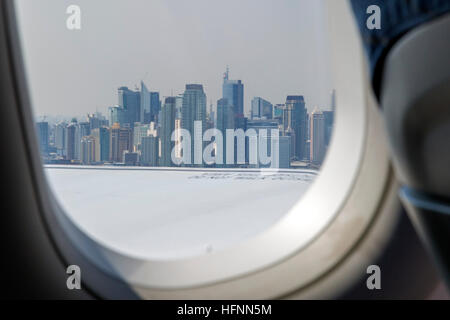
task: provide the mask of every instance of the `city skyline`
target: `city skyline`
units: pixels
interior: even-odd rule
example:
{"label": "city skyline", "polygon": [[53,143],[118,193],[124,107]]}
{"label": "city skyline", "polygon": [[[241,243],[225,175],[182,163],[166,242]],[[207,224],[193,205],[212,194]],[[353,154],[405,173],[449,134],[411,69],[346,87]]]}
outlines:
{"label": "city skyline", "polygon": [[315,107],[313,112],[309,113],[304,95],[287,95],[284,104],[274,104],[259,97],[254,97],[250,114],[246,117],[243,113],[243,95],[245,91],[245,82],[240,79],[231,79],[228,67],[223,76],[222,98],[217,101],[217,108],[207,108],[207,98],[202,84],[186,84],[184,93],[160,99],[159,92],[149,91],[143,80],[139,89],[131,90],[123,85],[117,89],[117,105],[109,108],[108,119],[100,113],[88,114],[85,121],[79,122],[74,118],[70,121],[53,124],[46,122],[37,122],[37,130],[42,153],[45,163],[104,165],[102,164],[152,166],[240,167],[251,168],[266,167],[289,168],[296,162],[309,166],[320,167],[329,144],[334,120],[335,98],[334,89],[329,97],[332,111],[326,111]]}
{"label": "city skyline", "polygon": [[[128,90],[131,92],[141,92],[145,91],[152,95],[157,94],[157,99],[162,103],[166,98],[183,96],[186,84],[201,85],[206,97],[206,108],[208,113],[213,106],[212,112],[217,113],[218,102],[223,98],[222,95],[224,89],[224,85],[225,75],[231,83],[239,81],[247,89],[247,84],[245,80],[233,80],[230,71],[230,67],[226,65],[226,68],[217,81],[222,84],[220,88],[222,92],[217,100],[212,100],[205,90],[205,85],[201,82],[186,82],[183,86],[182,90],[178,91],[172,91],[170,95],[162,95],[160,91],[156,87],[149,90],[147,83],[143,80],[139,80],[139,83],[132,86],[123,84],[112,90],[112,93],[123,90]],[[89,115],[99,113],[108,117],[110,109],[120,105],[120,97],[116,97],[112,94],[114,103],[108,106],[104,110],[94,109],[89,110],[85,113],[78,114],[74,113],[66,114],[54,114],[46,113],[33,115],[37,121],[49,121],[50,123],[67,122],[73,119],[81,120]],[[286,92],[283,97],[278,101],[273,101],[264,98],[263,94],[258,95],[248,98],[248,103],[243,102],[244,112],[243,116],[250,118],[254,117],[253,108],[255,100],[259,100],[263,103],[268,103],[274,106],[286,104],[285,98],[292,95]],[[334,93],[334,88],[324,94],[323,101],[327,102],[323,105],[313,104],[309,103],[305,105],[308,113],[312,113],[315,109],[319,109],[323,111],[332,111],[336,104]],[[141,118],[144,114],[141,109]],[[305,93],[301,96],[307,96]],[[303,90],[295,90],[298,92]],[[246,90],[245,88],[244,95]]]}

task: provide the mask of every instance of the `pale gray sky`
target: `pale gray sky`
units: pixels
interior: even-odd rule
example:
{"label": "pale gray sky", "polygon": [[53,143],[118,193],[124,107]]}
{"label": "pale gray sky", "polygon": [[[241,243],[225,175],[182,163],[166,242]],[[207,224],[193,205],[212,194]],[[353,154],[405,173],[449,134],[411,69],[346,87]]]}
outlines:
{"label": "pale gray sky", "polygon": [[[245,87],[245,110],[249,110],[251,98],[261,96],[274,104],[283,103],[289,94],[304,94],[309,108],[317,106],[326,107],[330,106],[330,92],[333,88],[323,0],[68,0],[16,0],[33,100],[37,114],[77,116],[98,110],[105,113],[108,107],[117,103],[117,87],[125,85],[132,88],[143,79],[151,91],[159,91],[162,96],[182,93],[186,83],[200,83],[204,85],[208,100],[214,103],[221,97],[222,76],[228,64],[231,70],[230,78],[243,80]],[[80,5],[82,12],[82,31],[69,31],[66,27],[66,8],[72,4]]]}

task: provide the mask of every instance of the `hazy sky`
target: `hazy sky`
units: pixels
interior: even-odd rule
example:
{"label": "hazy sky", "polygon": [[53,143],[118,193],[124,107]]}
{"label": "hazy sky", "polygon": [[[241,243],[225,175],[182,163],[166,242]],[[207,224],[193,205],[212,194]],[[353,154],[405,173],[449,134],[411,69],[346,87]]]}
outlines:
{"label": "hazy sky", "polygon": [[[330,106],[330,92],[333,88],[324,8],[321,0],[69,0],[17,0],[20,23],[33,100],[37,114],[77,116],[97,111],[105,112],[108,106],[117,104],[117,88],[124,85],[134,88],[143,79],[151,91],[159,91],[162,97],[183,92],[186,83],[200,83],[204,85],[208,101],[215,103],[221,96],[222,77],[227,65],[230,65],[230,78],[243,80],[245,87],[245,110],[249,111],[251,98],[261,96],[274,104],[283,103],[289,94],[304,94],[309,109],[317,106],[326,107]],[[80,5],[82,12],[82,31],[69,31],[66,27],[66,8],[72,4]]]}

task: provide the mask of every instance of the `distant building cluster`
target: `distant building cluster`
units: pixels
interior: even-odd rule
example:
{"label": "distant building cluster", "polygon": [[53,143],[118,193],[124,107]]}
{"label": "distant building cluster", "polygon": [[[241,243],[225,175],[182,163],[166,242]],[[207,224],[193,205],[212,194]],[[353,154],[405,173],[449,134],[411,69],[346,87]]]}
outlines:
{"label": "distant building cluster", "polygon": [[[284,103],[275,105],[261,97],[254,97],[251,102],[251,109],[248,115],[244,115],[244,83],[240,80],[230,80],[228,68],[223,77],[222,98],[207,109],[207,98],[202,84],[187,84],[183,93],[176,96],[165,97],[161,100],[159,92],[151,92],[142,81],[141,87],[134,90],[124,87],[118,88],[118,104],[109,108],[107,117],[99,113],[89,114],[84,121],[71,120],[54,123],[43,121],[37,123],[37,132],[42,155],[46,164],[113,165],[163,167],[181,166],[214,167],[236,167],[243,168],[264,166],[251,161],[251,136],[245,135],[243,140],[237,139],[237,135],[230,136],[225,133],[230,130],[242,130],[242,132],[269,132],[269,137],[265,134],[264,138],[270,140],[271,131],[277,133],[278,168],[319,168],[323,161],[331,138],[334,119],[335,99],[334,90],[331,95],[331,107],[327,110],[316,108],[309,114],[304,96],[300,95],[288,95]],[[190,162],[182,161],[188,153],[194,158],[205,149],[204,134],[209,129],[216,129],[223,133],[223,141],[210,140],[213,147],[211,153],[217,156],[219,147],[223,147],[221,155],[225,159],[235,160],[230,162],[208,163],[203,160]],[[271,154],[271,143],[259,144],[257,148],[267,148],[267,153]],[[240,155],[237,148],[243,148],[244,152]],[[189,139],[182,132],[189,133]]]}

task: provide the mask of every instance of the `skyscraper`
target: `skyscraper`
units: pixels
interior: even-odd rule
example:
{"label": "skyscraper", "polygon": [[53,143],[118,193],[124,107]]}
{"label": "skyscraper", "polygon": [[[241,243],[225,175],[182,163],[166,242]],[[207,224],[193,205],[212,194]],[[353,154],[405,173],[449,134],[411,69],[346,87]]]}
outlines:
{"label": "skyscraper", "polygon": [[329,146],[331,140],[334,122],[334,111],[323,111],[324,118],[325,124],[325,145],[328,146]]}
{"label": "skyscraper", "polygon": [[138,162],[138,153],[136,152],[130,152],[127,150],[125,150],[123,156],[123,162],[125,166],[136,166]]}
{"label": "skyscraper", "polygon": [[[191,157],[199,163],[202,159],[195,159],[195,147],[197,147],[197,154],[203,153],[203,144],[195,146],[194,141],[203,141],[203,134],[205,130],[206,126],[206,106],[207,102],[205,93],[201,84],[187,84],[186,89],[183,96],[182,115],[181,125],[182,129],[186,129],[190,133],[191,137]],[[202,126],[202,130],[196,133],[194,129],[194,124],[196,121],[200,121]],[[193,136],[197,133],[197,137]],[[175,104],[175,97],[174,102]]]}
{"label": "skyscraper", "polygon": [[222,132],[223,140],[223,148],[222,152],[223,158],[223,163],[226,163],[226,145],[227,147],[226,130],[229,129],[233,129],[234,131],[235,125],[234,110],[232,105],[229,104],[227,99],[223,98],[217,101],[217,129]]}
{"label": "skyscraper", "polygon": [[228,67],[226,73],[224,74],[223,89],[223,98],[227,100],[229,105],[234,107],[233,108],[235,116],[244,115],[244,86],[241,80],[229,80],[229,72]]}
{"label": "skyscraper", "polygon": [[150,124],[135,124],[133,135],[133,148],[134,152],[138,152],[140,150],[142,138],[148,136],[150,128]]}
{"label": "skyscraper", "polygon": [[142,138],[141,147],[141,152],[140,161],[141,165],[146,166],[158,166],[159,146],[159,141],[158,137],[151,135]]}
{"label": "skyscraper", "polygon": [[156,122],[158,115],[161,110],[161,103],[160,96],[159,92],[150,92],[150,121],[148,122]]}
{"label": "skyscraper", "polygon": [[291,137],[287,136],[280,136],[279,139],[279,149],[278,166],[276,166],[276,167],[285,169],[290,168],[290,159]]}
{"label": "skyscraper", "polygon": [[[278,122],[274,120],[253,120],[247,122],[247,129],[249,130],[253,129],[257,134],[258,139],[254,142],[247,140],[247,148],[246,153],[251,158],[250,152],[252,148],[251,144],[257,142],[256,143],[256,154],[257,162],[256,167],[268,167],[272,166],[279,167],[279,154],[275,154],[276,150],[272,155],[272,131],[278,131],[279,129]],[[264,154],[271,157],[271,163],[267,164],[262,163],[259,155]],[[279,151],[279,139],[274,138],[274,143]],[[255,164],[250,163],[254,168]],[[266,148],[261,150],[260,147]],[[283,147],[285,147],[284,142],[283,143]]]}
{"label": "skyscraper", "polygon": [[160,133],[161,139],[161,153],[160,166],[169,167],[173,165],[171,154],[175,144],[172,140],[172,134],[175,129],[176,103],[176,97],[167,97],[161,111],[161,129]]}
{"label": "skyscraper", "polygon": [[121,128],[119,124],[115,124],[111,127],[110,142],[110,157],[111,161],[116,162],[123,162],[124,151],[132,151],[132,130],[129,128]]}
{"label": "skyscraper", "polygon": [[303,96],[288,96],[287,98],[285,107],[283,115],[283,123],[284,131],[287,132],[289,128],[293,130],[295,134],[295,139],[294,150],[291,150],[292,158],[300,161],[305,159],[306,157],[305,147],[307,138],[307,113],[304,98]]}
{"label": "skyscraper", "polygon": [[181,120],[182,116],[182,109],[184,96],[185,95],[181,94],[175,97],[176,101],[176,118]]}
{"label": "skyscraper", "polygon": [[126,113],[126,115],[124,123],[128,123],[131,127],[135,122],[140,122],[141,110],[140,112],[141,104],[140,100],[141,98],[141,93],[138,91],[133,91],[125,87],[120,87],[118,90],[118,105],[124,109]]}
{"label": "skyscraper", "polygon": [[80,157],[81,163],[85,165],[90,165],[96,162],[96,144],[98,144],[95,137],[93,136],[84,136],[81,140]]}
{"label": "skyscraper", "polygon": [[106,120],[104,116],[101,115],[101,113],[97,113],[95,114],[88,114],[88,121],[90,125],[90,130],[96,129],[101,127],[103,126],[107,126],[109,125],[108,120]]}
{"label": "skyscraper", "polygon": [[[150,122],[150,117],[149,115],[151,111],[151,104],[150,93],[148,89],[143,81],[141,81],[140,102],[140,113],[139,122],[148,123]],[[148,122],[144,121],[148,119]]]}
{"label": "skyscraper", "polygon": [[49,126],[48,122],[38,122],[36,126],[40,149],[41,153],[46,154],[48,153],[49,147]]}
{"label": "skyscraper", "polygon": [[92,130],[92,135],[96,140],[95,162],[106,162],[110,160],[110,132],[109,128],[105,127],[103,127]]}
{"label": "skyscraper", "polygon": [[226,134],[226,129],[234,129],[235,127],[234,111],[232,106],[228,104],[228,100],[224,98],[223,98],[217,101],[217,128],[221,131],[224,136]]}
{"label": "skyscraper", "polygon": [[282,123],[283,119],[283,112],[285,108],[285,105],[283,104],[278,104],[274,106],[273,111],[273,118],[279,121],[280,125]]}
{"label": "skyscraper", "polygon": [[83,137],[91,135],[90,134],[90,123],[88,122],[81,122],[76,125],[75,142],[75,159],[80,160],[81,160],[81,141]]}
{"label": "skyscraper", "polygon": [[67,124],[63,122],[59,123],[55,126],[55,145],[57,152],[58,156],[64,156],[65,154],[66,133]]}
{"label": "skyscraper", "polygon": [[75,150],[76,141],[77,124],[72,122],[68,127],[67,125],[65,137],[66,138],[65,145],[65,153],[64,151],[67,160],[74,160],[76,159]]}
{"label": "skyscraper", "polygon": [[109,122],[110,126],[111,126],[116,123],[120,125],[120,126],[124,126],[126,122],[127,124],[128,122],[128,117],[127,112],[123,107],[119,106],[114,106],[109,108]]}
{"label": "skyscraper", "polygon": [[251,118],[254,119],[272,119],[273,117],[273,105],[268,101],[260,97],[255,97],[252,101]]}
{"label": "skyscraper", "polygon": [[315,110],[311,115],[311,125],[310,123],[311,131],[310,157],[310,161],[314,164],[318,165],[322,164],[325,154],[326,149],[325,142],[325,119],[323,114],[320,110]]}

